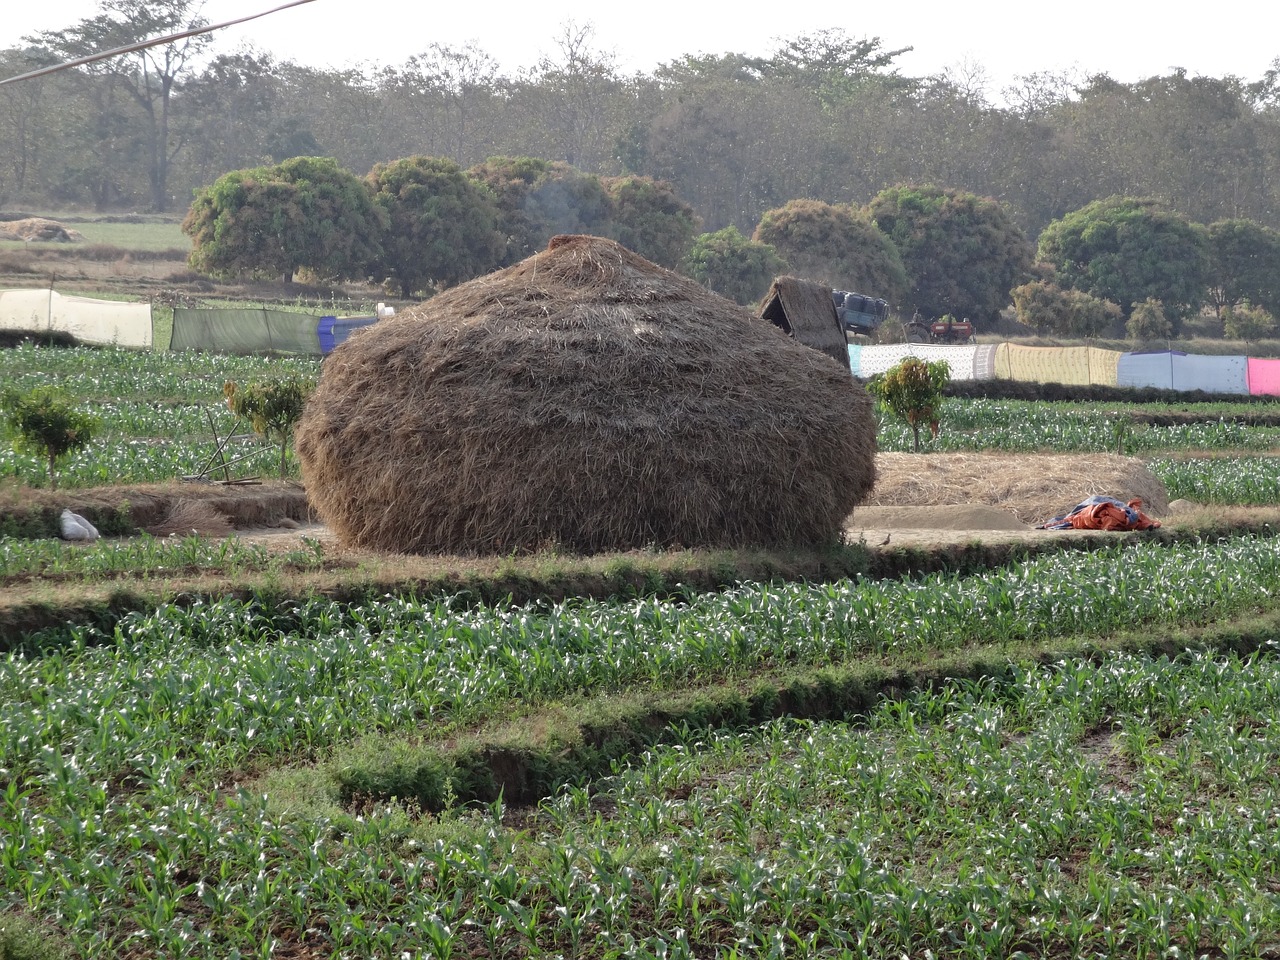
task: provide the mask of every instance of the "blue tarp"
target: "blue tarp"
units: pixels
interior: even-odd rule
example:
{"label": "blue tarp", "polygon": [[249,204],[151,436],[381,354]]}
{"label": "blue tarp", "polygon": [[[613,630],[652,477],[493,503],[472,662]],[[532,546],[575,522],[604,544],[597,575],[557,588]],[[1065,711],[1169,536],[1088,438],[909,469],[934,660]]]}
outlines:
{"label": "blue tarp", "polygon": [[1119,358],[1117,369],[1117,386],[1134,388],[1149,387],[1184,391],[1199,390],[1215,393],[1248,394],[1247,358],[1242,356],[1214,356],[1192,355],[1176,351],[1166,351],[1157,353],[1126,353]]}
{"label": "blue tarp", "polygon": [[332,351],[335,347],[345,341],[352,331],[370,325],[377,322],[378,317],[350,317],[338,318],[329,316],[319,318],[317,333],[321,352],[326,355]]}

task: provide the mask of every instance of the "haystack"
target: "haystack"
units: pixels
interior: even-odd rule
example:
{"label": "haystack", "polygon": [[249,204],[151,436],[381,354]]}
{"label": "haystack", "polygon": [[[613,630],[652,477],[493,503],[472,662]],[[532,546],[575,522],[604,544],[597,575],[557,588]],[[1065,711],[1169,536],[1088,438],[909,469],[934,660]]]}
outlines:
{"label": "haystack", "polygon": [[30,242],[83,242],[84,236],[77,231],[69,228],[54,220],[37,217],[32,217],[12,221],[0,222],[0,239],[19,240]]}
{"label": "haystack", "polygon": [[830,356],[846,370],[850,370],[847,338],[836,312],[831,288],[815,281],[786,276],[775,279],[760,305],[759,316],[775,325],[799,342]]}
{"label": "haystack", "polygon": [[1168,512],[1168,495],[1162,482],[1137,458],[1108,454],[1003,454],[981,453],[934,454],[881,453],[876,459],[878,479],[874,495],[865,499],[868,506],[903,507],[984,504],[1008,510],[1024,523],[1035,524],[1065,513],[1090,496],[1103,495],[1126,501],[1142,499],[1144,512],[1158,518]]}
{"label": "haystack", "polygon": [[295,434],[307,495],[325,522],[347,544],[386,551],[484,553],[558,546],[584,552],[658,545],[778,545],[829,541],[874,482],[875,426],[869,399],[845,369],[688,279],[661,268],[607,239],[574,236],[553,238],[549,249],[505,270],[467,283],[354,334],[329,356]]}

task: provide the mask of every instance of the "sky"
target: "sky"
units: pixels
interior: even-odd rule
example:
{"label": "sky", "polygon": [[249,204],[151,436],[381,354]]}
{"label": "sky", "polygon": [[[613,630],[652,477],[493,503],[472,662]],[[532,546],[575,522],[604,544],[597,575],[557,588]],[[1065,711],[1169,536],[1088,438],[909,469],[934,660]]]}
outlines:
{"label": "sky", "polygon": [[[881,0],[877,3],[795,0],[779,4],[690,2],[686,0],[649,0],[644,4],[564,2],[556,5],[498,0],[426,4],[421,0],[315,0],[215,34],[217,52],[229,52],[245,42],[279,57],[319,67],[398,65],[436,43],[457,47],[474,40],[509,75],[557,53],[556,39],[568,24],[593,27],[593,48],[612,54],[623,71],[647,71],[688,54],[733,52],[768,55],[786,38],[837,26],[852,38],[879,37],[885,50],[913,47],[895,61],[903,74],[915,77],[979,69],[992,100],[1017,77],[1043,71],[1101,72],[1125,83],[1183,68],[1189,74],[1257,80],[1280,58],[1280,15],[1253,0],[1220,0],[1211,4],[1172,0],[1150,2],[1078,0],[1073,6],[1008,0],[964,4],[949,0]],[[97,0],[3,0],[7,9],[0,17],[0,48],[16,45],[28,33],[65,28],[97,12]],[[287,0],[204,0],[204,14],[212,24],[270,10]]]}

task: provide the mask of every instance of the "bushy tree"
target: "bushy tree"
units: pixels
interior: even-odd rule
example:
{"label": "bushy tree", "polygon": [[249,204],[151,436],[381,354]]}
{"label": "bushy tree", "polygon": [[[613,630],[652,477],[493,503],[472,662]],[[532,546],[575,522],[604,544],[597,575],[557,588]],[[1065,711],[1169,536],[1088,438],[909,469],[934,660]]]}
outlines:
{"label": "bushy tree", "polygon": [[1244,301],[1225,307],[1223,312],[1224,330],[1227,337],[1248,342],[1255,341],[1271,336],[1276,332],[1277,320],[1270,312]]}
{"label": "bushy tree", "polygon": [[674,268],[687,251],[697,228],[698,221],[691,206],[678,197],[671,183],[642,176],[606,177],[602,182],[609,199],[610,236],[629,249],[664,267]]}
{"label": "bushy tree", "polygon": [[1163,305],[1158,299],[1150,298],[1131,304],[1129,317],[1126,323],[1126,332],[1131,340],[1138,342],[1170,338],[1173,334],[1173,325],[1166,315]]}
{"label": "bushy tree", "polygon": [[926,361],[916,357],[907,357],[879,377],[868,381],[867,388],[877,400],[882,409],[908,424],[912,431],[914,452],[920,452],[920,428],[927,424],[936,435],[939,417],[938,413],[945,399],[944,390],[950,378],[950,370],[946,360]]}
{"label": "bushy tree", "polygon": [[1220,317],[1226,309],[1247,301],[1273,315],[1280,312],[1280,233],[1253,221],[1244,219],[1228,219],[1215,222],[1207,228],[1207,245],[1209,261],[1209,299]]}
{"label": "bushy tree", "polygon": [[765,212],[753,234],[753,240],[772,246],[797,276],[822,282],[836,289],[853,290],[898,304],[907,291],[907,275],[897,248],[873,222],[848,206],[801,198]]}
{"label": "bushy tree", "polygon": [[257,434],[268,440],[278,440],[280,444],[279,472],[282,479],[287,475],[287,449],[294,426],[301,417],[306,401],[314,389],[314,384],[306,377],[292,376],[284,379],[255,381],[241,387],[236,381],[226,380],[223,390],[229,409],[238,416],[248,418]]}
{"label": "bushy tree", "polygon": [[1182,216],[1167,210],[1155,201],[1128,197],[1114,197],[1096,201],[1049,224],[1039,237],[1039,257],[1054,268],[1058,283],[1122,305],[1159,300],[1175,334],[1183,319],[1194,314],[1204,301],[1209,265],[1205,232]]}
{"label": "bushy tree", "polygon": [[288,282],[301,267],[325,278],[363,277],[380,256],[384,221],[364,182],[329,158],[297,157],[273,166],[233,171],[220,177],[213,185],[198,192],[181,228],[194,241],[189,260],[192,268],[220,277],[243,275],[279,276]]}
{"label": "bushy tree", "polygon": [[910,286],[904,307],[932,317],[948,314],[981,322],[994,322],[1010,300],[1010,291],[1029,277],[1032,263],[1032,245],[1001,202],[958,190],[928,186],[901,186],[883,190],[869,203],[866,212],[899,250]]}
{"label": "bushy tree", "polygon": [[703,284],[713,291],[742,305],[754,305],[766,294],[773,279],[786,271],[789,267],[772,246],[746,238],[735,226],[729,226],[718,231],[702,234],[695,238],[681,265],[682,272]]}
{"label": "bushy tree", "polygon": [[568,164],[527,157],[495,157],[469,169],[467,175],[490,189],[499,208],[499,228],[508,240],[503,265],[517,262],[546,248],[549,239],[558,234],[589,234],[609,236],[610,200],[599,177],[583,173]]}
{"label": "bushy tree", "polygon": [[60,460],[90,443],[100,421],[88,413],[74,409],[64,395],[54,387],[38,386],[26,392],[7,390],[0,398],[0,408],[9,427],[14,433],[13,444],[18,451],[41,457],[45,462],[51,489],[57,489],[57,465]]}
{"label": "bushy tree", "polygon": [[505,249],[504,236],[498,231],[498,208],[489,190],[468,177],[453,160],[417,156],[375,166],[366,180],[375,205],[384,213],[388,225],[380,264],[407,298],[431,285],[451,286],[497,268]]}
{"label": "bushy tree", "polygon": [[1050,333],[1066,337],[1098,337],[1123,317],[1119,306],[1076,290],[1064,289],[1048,281],[1040,280],[1021,285],[1011,292],[1019,322],[1034,328],[1039,334]]}

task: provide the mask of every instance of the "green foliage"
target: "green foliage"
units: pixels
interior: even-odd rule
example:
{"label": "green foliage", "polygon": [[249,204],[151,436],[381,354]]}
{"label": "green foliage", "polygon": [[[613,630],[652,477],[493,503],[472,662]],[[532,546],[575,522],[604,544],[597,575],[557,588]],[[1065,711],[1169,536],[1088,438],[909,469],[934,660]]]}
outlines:
{"label": "green foliage", "polygon": [[949,314],[982,322],[993,322],[1009,302],[1011,289],[1029,277],[1032,263],[1031,245],[1004,205],[996,200],[953,189],[930,186],[900,186],[884,190],[872,199],[865,212],[898,248],[910,285],[903,312],[918,311],[929,318]]}
{"label": "green foliage", "polygon": [[1256,341],[1273,335],[1277,327],[1277,320],[1270,312],[1247,301],[1242,301],[1224,308],[1223,313],[1224,331],[1227,337],[1247,341]]}
{"label": "green foliage", "polygon": [[231,380],[225,381],[223,390],[229,407],[236,415],[249,419],[256,433],[268,440],[275,439],[280,442],[279,470],[282,478],[287,474],[287,454],[288,442],[294,426],[301,417],[307,399],[315,387],[310,379],[299,376],[292,376],[284,379],[252,382],[243,387]]}
{"label": "green foliage", "polygon": [[950,376],[950,369],[946,361],[925,361],[915,357],[907,357],[879,377],[868,382],[868,389],[877,400],[881,408],[908,424],[912,432],[914,452],[919,452],[920,446],[919,430],[922,425],[929,425],[936,435],[939,421],[939,412],[945,399],[943,393]]}
{"label": "green foliage", "polygon": [[1167,316],[1162,302],[1152,297],[1132,304],[1129,317],[1126,323],[1126,331],[1130,339],[1136,342],[1164,339],[1173,336],[1173,325]]}
{"label": "green foliage", "polygon": [[384,212],[388,226],[379,263],[397,283],[406,298],[433,286],[451,286],[497,268],[505,249],[504,239],[498,228],[498,206],[487,188],[467,176],[453,160],[417,156],[375,166],[366,180],[375,205]]}
{"label": "green foliage", "polygon": [[67,455],[88,445],[99,425],[97,418],[73,408],[62,392],[53,387],[38,386],[24,393],[9,388],[0,399],[0,408],[8,426],[15,434],[13,441],[15,449],[40,456],[45,460],[50,487],[56,489],[57,484],[56,463]]}
{"label": "green foliage", "polygon": [[1203,302],[1210,271],[1205,231],[1183,217],[1167,210],[1155,201],[1125,197],[1113,197],[1096,201],[1049,224],[1039,237],[1039,258],[1054,268],[1058,283],[1124,306],[1158,299],[1175,335],[1183,319],[1195,313]]}
{"label": "green foliage", "polygon": [[32,921],[23,915],[13,911],[0,912],[0,960],[67,960],[71,955],[65,944],[47,928]]}
{"label": "green foliage", "polygon": [[1219,312],[1247,300],[1274,315],[1280,314],[1280,232],[1246,219],[1229,219],[1215,222],[1206,229],[1209,260],[1209,299]]}
{"label": "green foliage", "polygon": [[194,243],[188,262],[195,269],[220,277],[277,276],[288,282],[302,267],[321,278],[364,277],[380,256],[385,217],[373,202],[364,182],[329,158],[296,157],[273,166],[232,171],[219,178],[212,186],[199,191],[181,227]]}
{"label": "green foliage", "polygon": [[794,275],[826,283],[835,289],[855,290],[896,303],[906,296],[908,277],[897,248],[875,223],[848,206],[829,204],[821,201],[802,199],[765,212],[753,234],[754,241],[772,246],[787,263]]}
{"label": "green foliage", "polygon": [[1050,282],[1041,280],[1031,282],[1018,287],[1011,291],[1019,322],[1034,328],[1038,333],[1051,333],[1067,337],[1096,337],[1101,335],[1122,318],[1122,312],[1118,305],[1102,300],[1080,291],[1062,288]]}
{"label": "green foliage", "polygon": [[546,248],[549,238],[559,234],[578,234],[609,235],[610,200],[599,177],[583,173],[568,164],[527,157],[495,157],[469,169],[466,175],[488,187],[496,199],[499,211],[499,229],[508,239],[503,265],[517,262]]}
{"label": "green foliage", "polygon": [[642,176],[607,177],[601,181],[609,199],[610,235],[629,249],[664,267],[674,268],[685,254],[697,227],[698,220],[691,206],[678,197],[671,183]]}
{"label": "green foliage", "polygon": [[715,232],[702,234],[695,238],[681,265],[682,272],[703,284],[713,291],[742,305],[754,305],[765,295],[773,279],[788,269],[787,264],[769,244],[747,239],[734,225]]}

